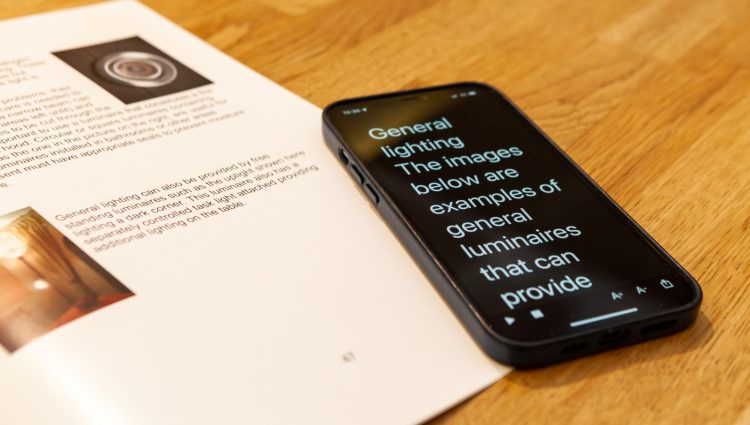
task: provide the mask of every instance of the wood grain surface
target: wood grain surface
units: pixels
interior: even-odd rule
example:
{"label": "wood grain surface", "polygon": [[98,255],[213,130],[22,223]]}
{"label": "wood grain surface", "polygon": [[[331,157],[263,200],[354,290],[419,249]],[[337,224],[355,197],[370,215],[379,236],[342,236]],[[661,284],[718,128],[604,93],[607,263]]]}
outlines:
{"label": "wood grain surface", "polygon": [[[507,0],[353,0],[187,0],[145,0],[149,6],[241,62],[320,106],[345,97],[465,80],[486,81],[504,90],[702,284],[705,299],[696,326],[678,335],[539,370],[516,372],[435,420],[435,424],[525,424],[530,423],[655,424],[750,424],[750,65],[750,1],[718,0]],[[5,18],[88,3],[80,0],[34,1],[0,0],[0,17]]]}

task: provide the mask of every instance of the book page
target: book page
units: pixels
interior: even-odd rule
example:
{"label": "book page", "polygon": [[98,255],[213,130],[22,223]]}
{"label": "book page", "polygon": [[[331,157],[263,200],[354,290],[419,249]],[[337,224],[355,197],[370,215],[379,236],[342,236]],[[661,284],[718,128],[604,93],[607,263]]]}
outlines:
{"label": "book page", "polygon": [[0,423],[150,424],[261,423],[387,424],[421,422],[501,378],[509,369],[490,360],[478,348],[322,142],[319,109],[231,59],[138,3],[121,1],[0,22],[0,39],[14,41],[0,47],[0,377]]}

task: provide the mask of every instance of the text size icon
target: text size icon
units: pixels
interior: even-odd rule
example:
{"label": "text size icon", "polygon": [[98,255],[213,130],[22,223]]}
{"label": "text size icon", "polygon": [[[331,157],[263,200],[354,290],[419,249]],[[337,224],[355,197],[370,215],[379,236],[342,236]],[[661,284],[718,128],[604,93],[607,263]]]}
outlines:
{"label": "text size icon", "polygon": [[638,295],[643,294],[647,292],[647,289],[644,287],[636,286],[637,293]]}
{"label": "text size icon", "polygon": [[623,298],[623,293],[621,292],[613,292],[615,291],[611,292],[611,296],[613,300],[618,300]]}
{"label": "text size icon", "polygon": [[543,312],[539,309],[535,309],[530,311],[531,316],[535,319],[540,319],[544,317],[544,316]]}
{"label": "text size icon", "polygon": [[673,283],[670,281],[666,279],[662,279],[660,282],[661,286],[666,289],[669,289],[674,287]]}

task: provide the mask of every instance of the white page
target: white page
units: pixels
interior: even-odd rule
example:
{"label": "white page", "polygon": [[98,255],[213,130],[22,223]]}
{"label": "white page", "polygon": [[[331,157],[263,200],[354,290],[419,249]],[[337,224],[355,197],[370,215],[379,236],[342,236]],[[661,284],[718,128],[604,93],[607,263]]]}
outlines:
{"label": "white page", "polygon": [[[484,356],[321,141],[319,109],[244,67],[136,2],[115,2],[1,22],[0,59],[0,226],[10,235],[0,240],[0,329],[0,424],[248,424],[295,423],[354,424],[415,423],[429,418],[497,380],[509,370]],[[196,86],[169,94],[84,75],[93,66],[79,61],[102,51],[62,57],[51,53],[111,44],[104,50],[123,51],[119,41],[133,37],[135,45],[146,43],[188,68],[176,68],[177,83]],[[255,184],[226,188],[257,177],[267,187],[238,194]],[[152,72],[147,68],[117,68],[124,73]],[[163,184],[193,179],[179,188],[163,188]],[[168,65],[160,65],[159,78],[170,78]],[[231,193],[235,198],[221,204],[215,200]],[[61,241],[62,234],[85,254]],[[236,179],[205,186],[230,175]],[[133,94],[147,99],[122,99]],[[189,68],[212,83],[190,74]]]}

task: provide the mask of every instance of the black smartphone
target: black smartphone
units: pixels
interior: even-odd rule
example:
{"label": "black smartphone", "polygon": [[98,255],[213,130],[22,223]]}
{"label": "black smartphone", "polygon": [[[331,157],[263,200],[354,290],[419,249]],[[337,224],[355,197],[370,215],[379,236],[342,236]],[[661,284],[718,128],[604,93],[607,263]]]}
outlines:
{"label": "black smartphone", "polygon": [[517,107],[496,89],[481,83],[468,82],[338,101],[323,111],[323,130],[325,141],[481,347],[491,358],[518,367],[537,367],[684,330],[695,320],[703,295],[697,282]]}

